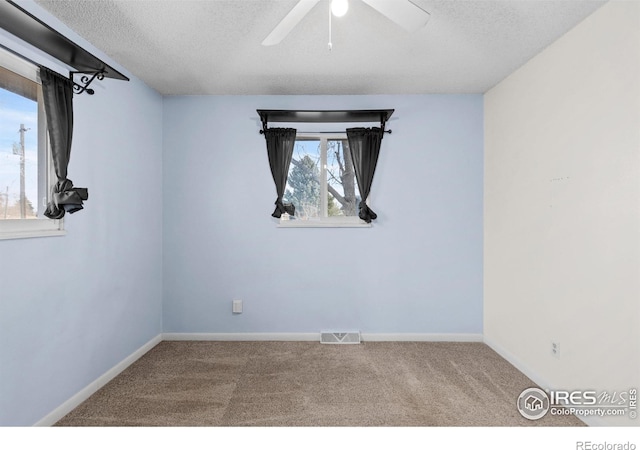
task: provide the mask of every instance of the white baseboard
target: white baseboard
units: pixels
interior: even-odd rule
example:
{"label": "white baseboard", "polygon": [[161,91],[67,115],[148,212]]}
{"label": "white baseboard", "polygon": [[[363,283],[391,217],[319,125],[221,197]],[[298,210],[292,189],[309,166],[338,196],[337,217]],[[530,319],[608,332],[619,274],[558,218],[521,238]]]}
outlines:
{"label": "white baseboard", "polygon": [[482,334],[464,333],[361,333],[362,341],[369,342],[483,342],[483,338]]}
{"label": "white baseboard", "polygon": [[35,426],[52,426],[114,378],[142,356],[163,340],[160,334],[153,338],[91,383],[84,388],[49,414],[33,425]]}
{"label": "white baseboard", "polygon": [[[168,341],[280,341],[320,341],[320,332],[316,333],[162,333],[162,339]],[[361,333],[363,342],[389,342],[393,341],[400,342],[483,342],[482,334],[468,334],[446,333],[439,334],[429,333]]]}
{"label": "white baseboard", "polygon": [[165,341],[319,341],[320,339],[320,332],[316,333],[163,333],[161,338]]}
{"label": "white baseboard", "polygon": [[486,337],[483,338],[484,343],[515,367],[539,386],[544,389],[549,389],[550,385],[547,381],[519,359],[496,342]]}
{"label": "white baseboard", "polygon": [[[519,359],[505,349],[500,345],[488,338],[484,337],[483,342],[521,372],[544,390],[552,390],[556,389],[546,380]],[[588,426],[605,426],[606,424],[602,420],[597,417],[587,417],[575,416]]]}

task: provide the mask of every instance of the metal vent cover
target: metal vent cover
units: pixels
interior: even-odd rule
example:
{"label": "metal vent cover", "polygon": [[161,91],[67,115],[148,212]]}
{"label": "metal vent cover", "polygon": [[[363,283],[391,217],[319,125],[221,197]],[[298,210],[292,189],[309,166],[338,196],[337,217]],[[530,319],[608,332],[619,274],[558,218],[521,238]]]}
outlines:
{"label": "metal vent cover", "polygon": [[360,331],[341,332],[323,331],[321,335],[320,343],[325,344],[360,344],[361,342]]}

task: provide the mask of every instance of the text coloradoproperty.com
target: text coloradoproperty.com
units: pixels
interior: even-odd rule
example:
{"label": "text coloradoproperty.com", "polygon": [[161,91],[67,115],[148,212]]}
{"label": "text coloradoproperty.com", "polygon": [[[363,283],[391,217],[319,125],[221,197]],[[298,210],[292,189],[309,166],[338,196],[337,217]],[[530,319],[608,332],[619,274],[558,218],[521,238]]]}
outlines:
{"label": "text coloradoproperty.com", "polygon": [[626,408],[586,408],[566,407],[561,408],[552,408],[549,410],[550,414],[555,415],[565,415],[588,416],[598,416],[602,417],[607,416],[618,416],[626,414]]}

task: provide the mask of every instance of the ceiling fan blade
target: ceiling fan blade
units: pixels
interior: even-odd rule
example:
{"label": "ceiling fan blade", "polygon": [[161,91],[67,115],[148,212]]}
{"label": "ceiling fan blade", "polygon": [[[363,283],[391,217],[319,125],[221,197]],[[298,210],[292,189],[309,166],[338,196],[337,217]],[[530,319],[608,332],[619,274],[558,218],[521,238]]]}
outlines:
{"label": "ceiling fan blade", "polygon": [[304,17],[320,0],[300,0],[296,5],[282,20],[267,37],[261,44],[265,46],[269,46],[277,44],[283,40]]}
{"label": "ceiling fan blade", "polygon": [[409,32],[413,32],[426,25],[430,17],[429,13],[408,0],[362,0],[367,4]]}

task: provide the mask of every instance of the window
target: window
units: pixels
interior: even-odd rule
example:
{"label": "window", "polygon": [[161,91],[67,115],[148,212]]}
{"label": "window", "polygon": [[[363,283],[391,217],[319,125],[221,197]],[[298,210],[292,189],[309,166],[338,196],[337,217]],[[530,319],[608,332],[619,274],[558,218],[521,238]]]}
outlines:
{"label": "window", "polygon": [[294,203],[296,210],[294,217],[284,213],[280,221],[280,226],[369,226],[358,217],[360,198],[346,133],[336,134],[298,134],[295,145],[289,171],[284,197],[285,203]]}
{"label": "window", "polygon": [[41,85],[39,79],[37,67],[8,52],[0,50],[0,239],[64,234],[61,220],[51,220],[43,216],[47,204],[51,166]]}

